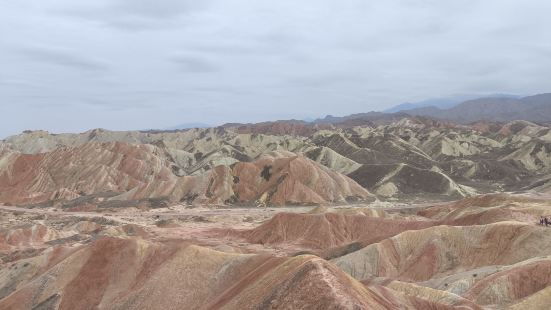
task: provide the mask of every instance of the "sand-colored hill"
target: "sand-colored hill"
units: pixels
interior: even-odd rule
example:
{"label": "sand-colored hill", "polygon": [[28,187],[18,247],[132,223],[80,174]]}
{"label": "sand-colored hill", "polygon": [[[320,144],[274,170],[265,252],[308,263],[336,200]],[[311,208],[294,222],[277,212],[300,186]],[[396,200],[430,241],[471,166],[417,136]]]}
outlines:
{"label": "sand-colored hill", "polygon": [[307,151],[304,155],[313,160],[333,170],[347,175],[358,169],[361,165],[329,148],[325,147],[319,147]]}
{"label": "sand-colored hill", "polygon": [[549,308],[549,304],[551,304],[551,287],[548,287],[532,295],[517,302],[509,307],[509,309],[514,310],[530,309],[539,310],[544,310]]}
{"label": "sand-colored hill", "polygon": [[551,142],[544,141],[538,140],[534,140],[522,145],[519,149],[499,159],[502,161],[513,161],[518,163],[523,166],[526,170],[531,171],[547,172],[551,167]]}

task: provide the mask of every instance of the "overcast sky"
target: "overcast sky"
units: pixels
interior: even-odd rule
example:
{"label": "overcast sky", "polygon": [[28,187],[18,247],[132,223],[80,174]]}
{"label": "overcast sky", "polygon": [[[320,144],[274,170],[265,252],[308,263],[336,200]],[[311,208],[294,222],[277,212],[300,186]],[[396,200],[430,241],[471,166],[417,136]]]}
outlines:
{"label": "overcast sky", "polygon": [[183,123],[203,123],[214,124],[339,115],[383,109],[400,103],[459,94],[507,93],[524,95],[551,91],[551,28],[549,24],[550,0],[387,0],[276,0],[0,0],[0,138],[27,129],[44,129],[54,132],[75,132],[99,127],[117,130],[171,127]]}

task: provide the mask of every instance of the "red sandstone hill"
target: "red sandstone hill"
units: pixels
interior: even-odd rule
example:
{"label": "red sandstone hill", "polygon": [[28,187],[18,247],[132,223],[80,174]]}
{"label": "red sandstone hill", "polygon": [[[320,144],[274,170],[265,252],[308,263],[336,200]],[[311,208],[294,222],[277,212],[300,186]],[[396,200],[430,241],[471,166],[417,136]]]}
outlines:
{"label": "red sandstone hill", "polygon": [[405,231],[427,228],[436,223],[429,221],[420,221],[367,216],[363,213],[355,214],[331,213],[311,214],[280,213],[261,225],[251,230],[239,232],[239,235],[243,236],[248,242],[267,245],[294,246],[300,249],[324,251],[355,243],[365,246],[393,236]]}
{"label": "red sandstone hill", "polygon": [[[344,273],[332,264],[318,257],[306,255],[291,258],[223,253],[183,242],[157,243],[140,239],[125,239],[105,237],[65,254],[55,262],[39,268],[37,274],[20,284],[15,291],[0,301],[0,309],[193,309],[264,309],[268,308],[287,309],[386,309],[399,307],[405,309],[448,309],[445,305],[413,297],[405,296],[390,289],[374,285],[365,286]],[[39,265],[47,262],[39,257],[31,262]]]}
{"label": "red sandstone hill", "polygon": [[161,198],[176,202],[181,201],[207,203],[257,203],[280,204],[316,204],[344,202],[348,199],[363,200],[369,196],[368,192],[351,179],[302,156],[287,152],[276,152],[264,155],[254,162],[242,162],[229,166],[218,166],[202,174],[181,177],[174,174],[171,159],[158,147],[141,143],[137,145],[117,142],[105,143],[91,142],[75,148],[60,148],[48,153],[32,154],[10,153],[4,156],[0,166],[0,202],[17,203],[34,203],[52,200],[71,200],[82,196],[105,192],[118,193],[110,200],[136,200],[152,198]]}
{"label": "red sandstone hill", "polygon": [[[494,224],[475,226],[438,226],[416,231],[408,231],[333,260],[339,266],[357,279],[363,279],[370,276],[376,276],[391,277],[406,281],[425,281],[431,279],[485,266],[502,265],[512,265],[534,257],[551,255],[551,249],[548,245],[551,237],[545,228],[518,222],[500,222]],[[366,265],[367,260],[370,264]]]}
{"label": "red sandstone hill", "polygon": [[296,204],[311,203],[320,204],[330,202],[345,202],[349,200],[363,200],[369,196],[368,192],[353,180],[305,157],[288,152],[278,152],[261,156],[258,160],[250,163],[239,163],[233,167],[232,172],[234,179],[233,189],[239,201],[245,201],[257,200],[268,203],[277,204],[292,203]]}

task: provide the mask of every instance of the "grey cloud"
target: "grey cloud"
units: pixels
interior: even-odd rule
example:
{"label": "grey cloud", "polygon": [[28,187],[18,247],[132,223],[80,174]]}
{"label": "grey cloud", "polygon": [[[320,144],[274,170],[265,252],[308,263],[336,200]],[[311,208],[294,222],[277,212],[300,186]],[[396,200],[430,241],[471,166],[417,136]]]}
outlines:
{"label": "grey cloud", "polygon": [[115,104],[112,103],[114,102],[113,98],[89,98],[79,100],[79,103],[86,105],[93,108],[96,108],[103,111],[124,111],[130,109],[149,109],[155,106],[153,100],[144,100],[143,98],[131,100],[125,98],[125,102],[118,102]]}
{"label": "grey cloud", "polygon": [[240,89],[229,87],[194,87],[192,88],[184,89],[185,93],[186,92],[205,93],[229,95],[240,95],[249,94],[253,93],[253,91]]}
{"label": "grey cloud", "polygon": [[146,18],[159,19],[167,19],[172,18],[203,8],[207,5],[208,0],[196,1],[198,0],[154,0],[156,1],[148,0],[113,0],[111,6],[111,8],[123,14],[127,14],[141,16]]}
{"label": "grey cloud", "polygon": [[211,55],[238,56],[242,56],[246,57],[256,55],[263,56],[285,55],[292,54],[293,50],[292,46],[300,39],[297,38],[293,39],[289,36],[279,37],[269,35],[265,36],[252,36],[246,39],[233,39],[231,40],[222,38],[214,40],[187,45],[186,48],[197,53],[203,53]]}
{"label": "grey cloud", "polygon": [[35,0],[31,1],[0,1],[0,111],[20,116],[16,121],[0,122],[0,137],[31,127],[67,131],[98,127],[117,129],[168,127],[173,124],[196,122],[214,124],[239,121],[248,122],[287,117],[320,117],[326,114],[338,115],[384,109],[391,105],[453,94],[534,93],[548,92],[551,78],[551,28],[545,27],[551,2],[538,0],[407,0],[385,1],[284,0],[274,1],[226,0]]}
{"label": "grey cloud", "polygon": [[62,14],[80,18],[101,23],[108,26],[131,31],[136,31],[169,28],[176,19],[204,9],[214,0],[203,0],[199,1],[189,0],[100,0],[93,4],[80,6],[78,5],[58,9]]}
{"label": "grey cloud", "polygon": [[348,72],[344,73],[340,72],[335,72],[333,73],[316,73],[292,78],[286,81],[285,84],[290,87],[302,87],[323,88],[327,88],[335,86],[339,84],[360,83],[363,81],[367,80],[365,73],[359,72]]}
{"label": "grey cloud", "polygon": [[17,48],[18,54],[27,58],[28,59],[49,64],[87,71],[104,71],[108,69],[108,65],[105,62],[88,57],[79,55],[77,51],[73,51],[49,48],[27,47]]}
{"label": "grey cloud", "polygon": [[25,79],[11,78],[0,78],[0,87],[5,86],[12,86],[24,88],[35,88],[38,86],[37,84]]}
{"label": "grey cloud", "polygon": [[206,73],[215,72],[220,70],[220,66],[219,66],[213,62],[203,58],[191,56],[181,55],[177,55],[175,56],[169,57],[169,61],[179,66],[182,71],[189,73]]}

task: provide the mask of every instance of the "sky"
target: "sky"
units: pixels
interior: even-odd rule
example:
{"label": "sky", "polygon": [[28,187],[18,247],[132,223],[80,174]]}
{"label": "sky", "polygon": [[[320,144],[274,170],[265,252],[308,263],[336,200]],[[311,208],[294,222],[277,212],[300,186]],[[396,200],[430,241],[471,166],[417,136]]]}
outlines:
{"label": "sky", "polygon": [[282,119],[301,119],[381,110],[400,103],[463,94],[485,94],[500,93],[527,95],[551,91],[551,28],[548,24],[551,1],[543,0],[300,0],[78,0],[0,0],[0,138],[27,130],[43,129],[52,132],[80,132],[94,128],[125,130],[172,127],[185,123],[222,124],[228,122],[253,122]]}

